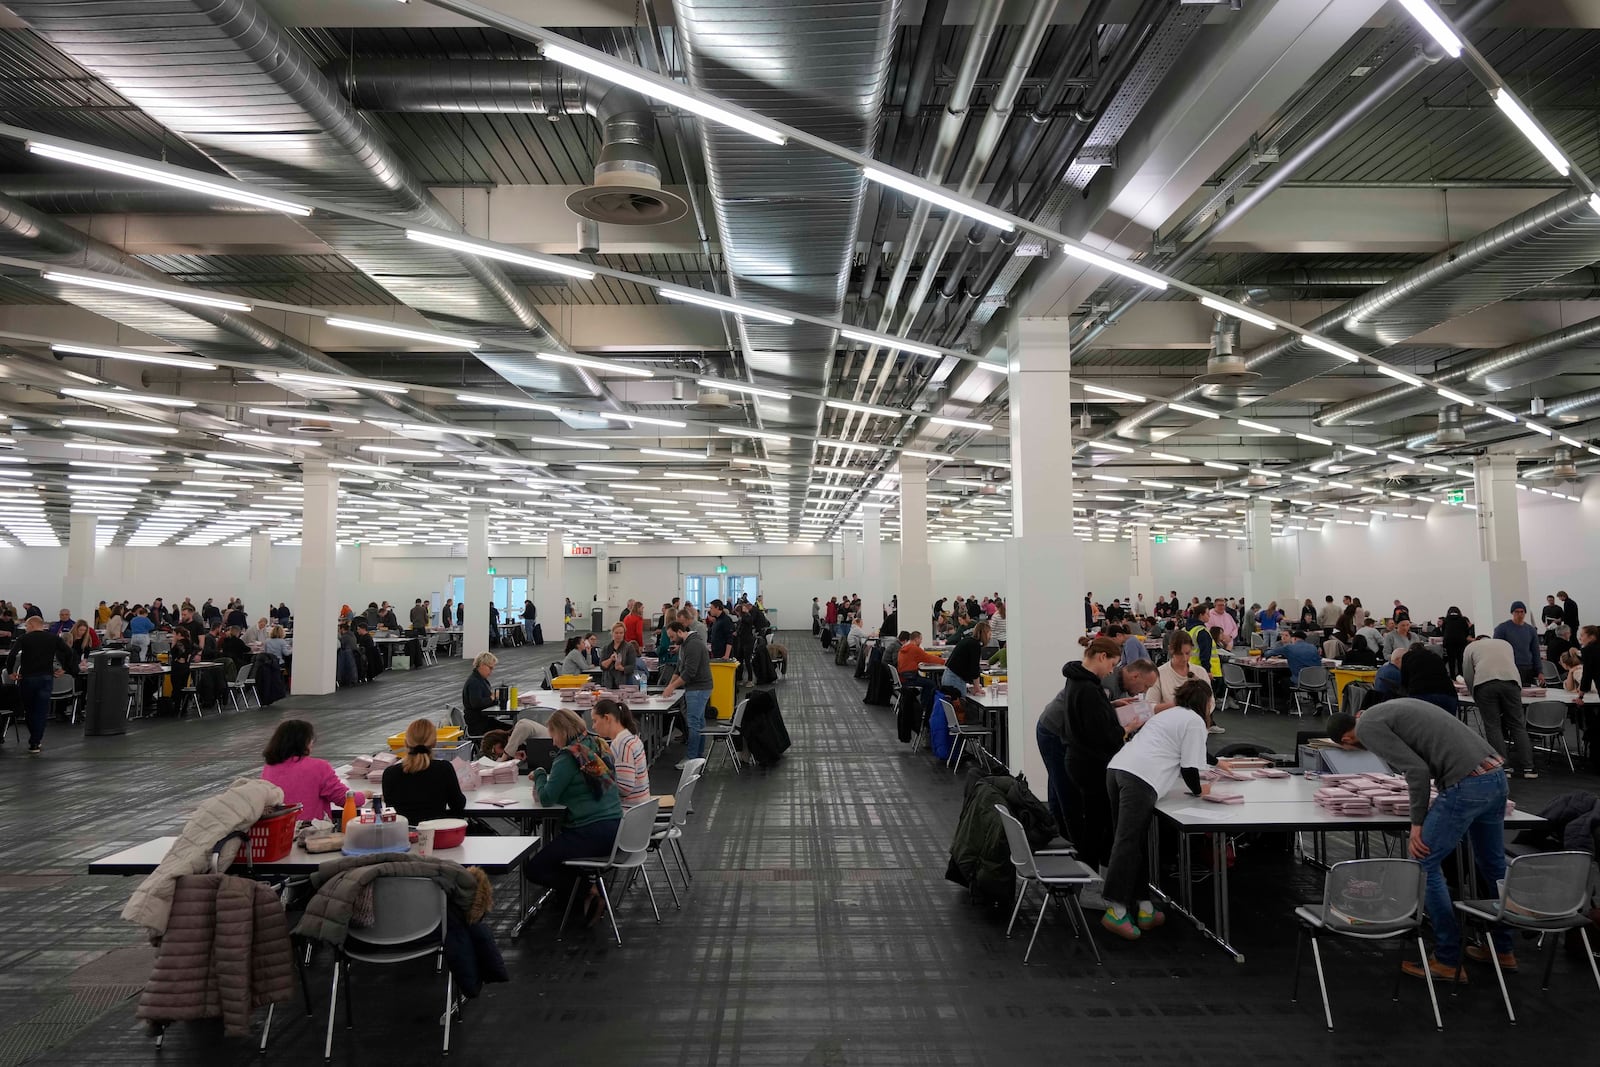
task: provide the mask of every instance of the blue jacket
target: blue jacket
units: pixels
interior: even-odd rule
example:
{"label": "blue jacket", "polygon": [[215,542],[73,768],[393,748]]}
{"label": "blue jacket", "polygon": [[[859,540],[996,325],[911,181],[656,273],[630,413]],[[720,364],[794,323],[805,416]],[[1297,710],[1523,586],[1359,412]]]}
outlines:
{"label": "blue jacket", "polygon": [[1497,625],[1492,634],[1494,638],[1507,641],[1512,647],[1514,655],[1514,661],[1518,667],[1537,667],[1543,659],[1539,646],[1538,632],[1534,626],[1528,623],[1518,624],[1510,620],[1506,620]]}
{"label": "blue jacket", "polygon": [[1292,641],[1282,646],[1280,653],[1289,664],[1291,684],[1298,684],[1301,670],[1307,667],[1322,667],[1322,657],[1319,650],[1310,643],[1303,641]]}

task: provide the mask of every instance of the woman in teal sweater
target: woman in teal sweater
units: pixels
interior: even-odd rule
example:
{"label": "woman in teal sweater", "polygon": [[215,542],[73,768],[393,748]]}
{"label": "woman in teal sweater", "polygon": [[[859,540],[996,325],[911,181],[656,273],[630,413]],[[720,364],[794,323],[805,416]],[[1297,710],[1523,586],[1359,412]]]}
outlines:
{"label": "woman in teal sweater", "polygon": [[[620,824],[622,809],[611,756],[604,740],[588,731],[581,717],[564,707],[554,712],[546,725],[557,750],[549,772],[537,767],[532,774],[534,792],[542,805],[565,805],[566,811],[559,834],[547,841],[524,865],[524,874],[529,880],[569,895],[577,889],[578,873],[564,864],[566,860],[610,857]],[[602,901],[597,889],[591,885],[585,905],[586,922],[592,924],[600,918]]]}

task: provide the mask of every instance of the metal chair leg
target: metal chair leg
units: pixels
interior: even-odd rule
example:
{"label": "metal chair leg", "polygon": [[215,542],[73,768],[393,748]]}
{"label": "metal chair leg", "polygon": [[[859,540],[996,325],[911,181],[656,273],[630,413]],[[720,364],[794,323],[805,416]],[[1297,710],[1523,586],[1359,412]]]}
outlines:
{"label": "metal chair leg", "polygon": [[1443,1028],[1439,1007],[1426,945],[1419,932],[1418,941],[1419,951],[1437,1031],[1442,1032]]}
{"label": "metal chair leg", "polygon": [[261,1039],[258,1048],[258,1052],[265,1054],[266,1048],[271,1029],[275,1005],[269,1003],[269,1010],[264,1023]]}
{"label": "metal chair leg", "polygon": [[652,908],[657,924],[661,923],[661,918],[657,903],[653,893],[653,887],[648,875],[648,870],[642,865],[636,869],[645,884],[647,895],[651,903]]}
{"label": "metal chair leg", "polygon": [[1498,984],[1505,1004],[1510,1024],[1515,1026],[1517,1022],[1504,978],[1504,974],[1499,961],[1499,954],[1495,949],[1492,939],[1485,939],[1496,975]]}
{"label": "metal chair leg", "polygon": [[348,987],[350,983],[348,961],[344,961],[343,966],[345,983],[347,987],[344,1000],[345,1008],[345,1021],[346,1029],[354,1029],[353,1010],[353,998]]}
{"label": "metal chair leg", "polygon": [[335,1018],[337,1013],[339,977],[340,971],[339,962],[336,957],[334,962],[333,975],[331,984],[330,1003],[325,1041],[324,1056],[325,1061],[331,1061],[331,1051]]}
{"label": "metal chair leg", "polygon": [[1325,1017],[1328,1031],[1333,1032],[1333,1024],[1331,1014],[1331,1009],[1320,953],[1319,940],[1314,932],[1310,937],[1325,1013]]}
{"label": "metal chair leg", "polygon": [[666,862],[660,846],[655,851],[665,879],[672,896],[675,908],[681,910],[681,906],[670,871]]}
{"label": "metal chair leg", "polygon": [[584,883],[588,879],[580,877],[573,885],[557,932],[556,939],[559,943],[562,940],[568,919],[574,902],[576,898],[579,884]]}
{"label": "metal chair leg", "polygon": [[1031,952],[1037,937],[1048,903],[1048,892],[1046,892],[1045,898],[1041,903],[1036,921],[1024,958],[1024,965],[1027,965],[1031,956]]}
{"label": "metal chair leg", "polygon": [[1090,946],[1097,967],[1102,965],[1102,960],[1089,922],[1081,904],[1080,893],[1072,893],[1069,898],[1069,904],[1071,911],[1075,913],[1084,931],[1084,939]]}
{"label": "metal chair leg", "polygon": [[455,1013],[455,1001],[453,985],[453,974],[447,973],[446,998],[446,1010],[444,1018],[443,1053],[448,1054],[450,1047],[452,1017]]}
{"label": "metal chair leg", "polygon": [[1011,938],[1016,918],[1031,881],[1025,879],[1019,884],[1013,910],[1006,931],[1007,940]]}
{"label": "metal chair leg", "polygon": [[1597,965],[1595,956],[1587,934],[1587,929],[1580,927],[1579,932],[1584,948],[1585,957],[1589,963],[1598,988],[1600,988],[1600,965]]}
{"label": "metal chair leg", "polygon": [[621,947],[622,941],[614,912],[606,888],[604,878],[598,880],[603,903],[612,926],[617,945]]}

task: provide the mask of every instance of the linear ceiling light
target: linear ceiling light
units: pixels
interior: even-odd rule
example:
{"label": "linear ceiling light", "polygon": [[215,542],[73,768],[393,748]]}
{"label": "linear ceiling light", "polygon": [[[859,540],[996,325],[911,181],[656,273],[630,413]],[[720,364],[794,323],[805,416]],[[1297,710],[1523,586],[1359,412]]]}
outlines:
{"label": "linear ceiling light", "polygon": [[409,392],[407,387],[388,383],[374,382],[330,376],[309,375],[297,373],[280,373],[275,375],[276,379],[331,387],[367,390],[387,393],[404,394]]}
{"label": "linear ceiling light", "polygon": [[164,449],[126,445],[79,441],[65,441],[60,443],[62,447],[91,451],[102,452],[125,453],[143,456],[158,456],[166,454]]}
{"label": "linear ceiling light", "polygon": [[596,412],[595,414],[608,420],[625,422],[630,425],[637,424],[659,426],[671,428],[686,428],[687,424],[681,421],[621,413],[607,412]]}
{"label": "linear ceiling light", "polygon": [[723,390],[750,395],[782,400],[792,399],[792,394],[783,391],[761,387],[724,379],[701,378],[696,380],[697,385],[716,390]]}
{"label": "linear ceiling light", "polygon": [[362,420],[355,418],[331,415],[292,408],[259,408],[254,407],[246,409],[250,413],[275,418],[284,418],[303,421],[337,424],[359,424]]}
{"label": "linear ceiling light", "polygon": [[704,453],[681,450],[654,448],[639,448],[640,453],[659,457],[702,462],[710,460]]}
{"label": "linear ceiling light", "polygon": [[1512,413],[1492,405],[1485,405],[1484,409],[1486,413],[1501,420],[1514,423],[1519,421],[1518,416]]}
{"label": "linear ceiling light", "polygon": [[657,290],[658,294],[666,298],[712,308],[742,317],[753,318],[786,326],[794,324],[794,318],[785,314],[717,297],[700,290],[663,287]]}
{"label": "linear ceiling light", "polygon": [[1176,402],[1167,402],[1167,406],[1171,409],[1197,417],[1207,419],[1221,418],[1218,413],[1201,408]]}
{"label": "linear ceiling light", "polygon": [[170,173],[155,167],[142,166],[125,158],[114,158],[29,140],[25,146],[32,153],[43,157],[214,197],[300,217],[310,216],[311,208],[274,197],[189,175]]}
{"label": "linear ceiling light", "polygon": [[538,352],[536,358],[543,361],[642,378],[654,378],[654,372],[646,368],[635,367],[618,362],[583,357],[561,353]]}
{"label": "linear ceiling light", "polygon": [[578,463],[573,465],[575,469],[597,473],[627,476],[635,476],[640,473],[639,469],[635,468],[594,464]]}
{"label": "linear ceiling light", "polygon": [[1433,8],[1429,0],[1399,0],[1399,2],[1419,25],[1431,36],[1450,57],[1458,58],[1462,51],[1462,42],[1442,16]]}
{"label": "linear ceiling light", "polygon": [[790,437],[786,435],[765,431],[735,427],[718,427],[718,432],[724,434],[772,441],[786,444],[790,442]]}
{"label": "linear ceiling light", "polygon": [[278,465],[287,465],[294,464],[294,460],[273,455],[254,453],[215,453],[207,452],[204,457],[211,460],[226,461],[241,461],[262,463]]}
{"label": "linear ceiling light", "polygon": [[937,359],[944,354],[938,349],[909,342],[894,336],[847,328],[839,330],[842,337],[889,349]]}
{"label": "linear ceiling light", "polygon": [[218,370],[218,364],[201,360],[160,354],[144,353],[64,343],[54,343],[50,346],[53,352],[109,359],[201,370]]}
{"label": "linear ceiling light", "polygon": [[1510,90],[1502,86],[1492,91],[1491,96],[1498,107],[1526,138],[1551,164],[1564,178],[1570,174],[1571,164]]}
{"label": "linear ceiling light", "polygon": [[359,450],[364,452],[404,456],[417,458],[440,459],[445,458],[443,453],[433,450],[411,449],[392,446],[368,445],[361,445]]}
{"label": "linear ceiling light", "polygon": [[322,442],[303,439],[260,434],[240,433],[226,433],[221,436],[226,440],[242,443],[284,447],[321,447]]}
{"label": "linear ceiling light", "polygon": [[1332,447],[1332,441],[1328,439],[1318,437],[1300,432],[1295,432],[1294,436],[1301,440],[1326,447]]}
{"label": "linear ceiling light", "polygon": [[1383,364],[1377,364],[1376,369],[1381,373],[1413,387],[1422,387],[1425,383],[1418,377]]}
{"label": "linear ceiling light", "polygon": [[836,399],[825,399],[824,404],[828,407],[865,414],[896,418],[905,418],[907,413],[896,409]]}
{"label": "linear ceiling light", "polygon": [[104,400],[116,403],[130,403],[182,408],[192,408],[197,406],[195,402],[176,398],[153,397],[130,391],[102,390],[71,388],[63,388],[59,390],[62,395],[94,400]]}
{"label": "linear ceiling light", "polygon": [[1269,330],[1276,330],[1277,326],[1275,322],[1236,303],[1209,296],[1200,297],[1200,303],[1212,309],[1254,324]]}
{"label": "linear ceiling light", "polygon": [[1062,247],[1064,254],[1071,258],[1114,273],[1158,290],[1168,289],[1168,283],[1159,276],[1126,261],[1074,243],[1065,243]]}
{"label": "linear ceiling light", "polygon": [[876,166],[869,165],[862,168],[863,175],[869,180],[955,213],[1007,232],[1013,231],[1016,227],[1010,220],[1001,215],[969,203],[964,199],[951,194],[936,185],[895,173]]}
{"label": "linear ceiling light", "polygon": [[1241,418],[1233,420],[1239,425],[1251,429],[1272,434],[1278,434],[1282,432],[1277,428],[1267,424]]}
{"label": "linear ceiling light", "polygon": [[1360,358],[1359,354],[1349,349],[1324,339],[1319,336],[1307,333],[1300,336],[1300,340],[1309,346],[1336,356],[1349,362],[1358,362]]}
{"label": "linear ceiling light", "polygon": [[930,415],[928,421],[935,424],[983,432],[992,432],[994,428],[991,424],[946,416]]}
{"label": "linear ceiling light", "polygon": [[473,255],[512,263],[551,273],[590,281],[596,276],[596,272],[558,258],[517,251],[487,243],[435,231],[407,229],[406,236],[409,240],[462,252]]}
{"label": "linear ceiling light", "polygon": [[820,447],[828,447],[851,452],[880,452],[882,447],[832,439],[819,439],[814,443]]}
{"label": "linear ceiling light", "polygon": [[80,428],[149,433],[167,435],[175,435],[179,433],[179,429],[153,423],[130,423],[100,420],[67,418],[61,420],[61,425]]}
{"label": "linear ceiling light", "polygon": [[462,402],[487,406],[503,407],[544,412],[558,415],[560,409],[553,405],[515,399],[467,394],[456,394],[455,399]]}
{"label": "linear ceiling light", "polygon": [[538,444],[543,444],[547,446],[586,449],[610,450],[611,446],[603,443],[585,442],[555,437],[531,436],[527,439]]}
{"label": "linear ceiling light", "polygon": [[539,43],[545,58],[592,75],[602,80],[631,89],[645,96],[729,127],[771,144],[782,145],[787,143],[787,135],[754,117],[704,99],[689,92],[664,85],[633,71],[625,65],[545,39]]}
{"label": "linear ceiling light", "polygon": [[1146,398],[1142,396],[1121,390],[1090,384],[1082,384],[1084,391],[1101,396],[1133,402],[1141,403],[1146,402]]}
{"label": "linear ceiling light", "polygon": [[405,327],[392,323],[355,319],[337,316],[325,318],[326,325],[339,328],[437,344],[443,347],[475,350],[482,346],[476,340],[429,331]]}
{"label": "linear ceiling light", "polygon": [[1477,402],[1459,393],[1440,387],[1435,387],[1436,392],[1444,398],[1464,407],[1473,407],[1477,406]]}
{"label": "linear ceiling light", "polygon": [[251,305],[238,300],[150,284],[142,284],[55,270],[48,270],[41,273],[44,280],[142,296],[178,303],[184,303],[244,312],[251,311]]}

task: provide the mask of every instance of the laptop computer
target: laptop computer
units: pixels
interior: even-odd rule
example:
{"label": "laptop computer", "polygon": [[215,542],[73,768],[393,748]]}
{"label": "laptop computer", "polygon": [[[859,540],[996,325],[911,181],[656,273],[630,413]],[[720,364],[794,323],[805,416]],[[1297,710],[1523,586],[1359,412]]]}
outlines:
{"label": "laptop computer", "polygon": [[531,773],[534,768],[541,767],[548,772],[551,768],[556,752],[553,739],[549,738],[528,738],[524,745],[524,759],[521,766],[521,773],[525,775]]}

